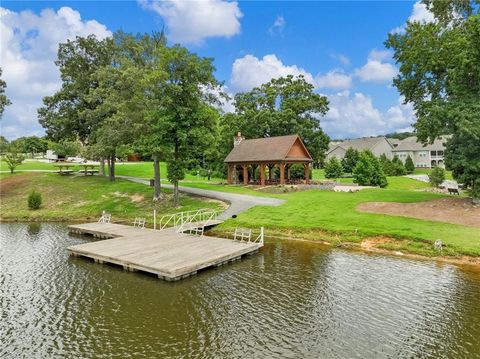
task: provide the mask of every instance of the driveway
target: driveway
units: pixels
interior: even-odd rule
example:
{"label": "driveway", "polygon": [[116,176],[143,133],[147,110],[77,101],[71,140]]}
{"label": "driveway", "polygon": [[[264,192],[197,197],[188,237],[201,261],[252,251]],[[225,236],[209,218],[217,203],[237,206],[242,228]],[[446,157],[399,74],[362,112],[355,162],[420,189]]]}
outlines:
{"label": "driveway", "polygon": [[[231,205],[218,217],[222,219],[226,219],[245,211],[252,207],[259,205],[262,206],[278,206],[286,202],[286,201],[278,199],[231,193],[209,190],[179,186],[179,191],[190,194],[215,199],[228,203]],[[139,178],[127,176],[117,176],[118,178],[122,178],[134,182],[149,185],[149,181]],[[163,184],[162,182],[162,188],[173,189],[173,185]]]}

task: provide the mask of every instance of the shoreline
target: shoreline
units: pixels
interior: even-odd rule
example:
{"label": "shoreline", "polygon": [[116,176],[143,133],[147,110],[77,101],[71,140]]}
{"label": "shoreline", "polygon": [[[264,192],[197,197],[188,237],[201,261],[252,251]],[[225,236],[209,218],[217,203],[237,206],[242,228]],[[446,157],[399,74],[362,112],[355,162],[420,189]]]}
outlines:
{"label": "shoreline", "polygon": [[[399,258],[433,261],[443,263],[473,267],[476,270],[480,270],[480,256],[471,256],[462,254],[454,255],[434,255],[430,256],[402,250],[382,248],[376,246],[388,243],[392,243],[404,241],[408,241],[411,239],[401,239],[385,236],[372,236],[362,238],[358,241],[341,240],[342,235],[331,233],[327,235],[340,240],[337,243],[323,239],[311,239],[300,236],[296,236],[298,237],[281,235],[281,232],[267,231],[265,237],[266,241],[271,240],[282,240],[312,243],[327,246],[333,249],[337,248],[345,250],[361,252],[369,254],[376,254],[392,256]],[[0,224],[18,223],[19,224],[42,223],[61,223],[63,224],[87,222],[96,222],[96,218],[90,217],[73,219],[55,218],[44,219],[40,218],[20,219],[6,218],[0,218]],[[212,229],[207,232],[218,235],[220,234],[228,238],[231,233],[222,229],[218,230]],[[121,219],[113,222],[124,223],[129,222],[126,220]],[[325,236],[326,232],[318,230],[319,236]],[[287,229],[291,234],[296,232],[292,229]]]}

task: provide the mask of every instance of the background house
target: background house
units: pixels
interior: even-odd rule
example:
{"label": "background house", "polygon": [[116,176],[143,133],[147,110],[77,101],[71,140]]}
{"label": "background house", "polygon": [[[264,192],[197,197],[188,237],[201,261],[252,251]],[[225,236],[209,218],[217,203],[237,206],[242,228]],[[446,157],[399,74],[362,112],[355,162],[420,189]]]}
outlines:
{"label": "background house", "polygon": [[431,144],[424,145],[418,141],[417,136],[410,136],[399,142],[398,146],[392,149],[392,153],[398,156],[404,163],[409,155],[414,163],[415,167],[420,168],[430,168],[438,166],[444,168],[444,156],[445,144],[449,137],[450,136],[441,136],[438,138]]}
{"label": "background house", "polygon": [[377,137],[367,137],[349,140],[338,142],[333,142],[330,144],[330,148],[326,155],[327,161],[333,157],[337,157],[339,160],[343,159],[348,148],[352,148],[358,151],[369,150],[376,156],[378,157],[384,153],[388,158],[393,158],[392,151],[393,147],[391,143],[383,136]]}

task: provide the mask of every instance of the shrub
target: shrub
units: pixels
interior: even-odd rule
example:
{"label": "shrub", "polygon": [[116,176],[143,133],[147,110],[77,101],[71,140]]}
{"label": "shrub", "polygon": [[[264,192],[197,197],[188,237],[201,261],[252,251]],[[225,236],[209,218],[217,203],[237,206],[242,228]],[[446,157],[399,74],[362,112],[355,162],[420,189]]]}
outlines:
{"label": "shrub", "polygon": [[34,189],[34,190],[31,191],[28,196],[28,208],[32,210],[36,210],[40,208],[42,203],[42,197],[40,193]]}
{"label": "shrub", "polygon": [[393,170],[393,165],[391,160],[387,158],[388,157],[384,154],[382,154],[379,159],[379,162],[382,169],[387,176],[392,176]]}
{"label": "shrub", "polygon": [[341,162],[343,169],[344,173],[352,173],[355,167],[359,157],[359,152],[356,150],[352,148],[348,148],[346,152],[344,157]]}
{"label": "shrub", "polygon": [[343,168],[341,164],[336,157],[332,157],[325,165],[325,177],[331,179],[335,179],[343,176]]}
{"label": "shrub", "polygon": [[415,168],[415,167],[412,159],[409,154],[405,162],[405,169],[407,173],[408,174],[412,174],[414,172]]}
{"label": "shrub", "polygon": [[24,159],[23,155],[13,152],[14,153],[10,153],[5,156],[4,159],[7,164],[8,168],[9,168],[11,173],[14,173],[15,168],[22,163]]}
{"label": "shrub", "polygon": [[387,179],[378,159],[373,155],[371,151],[366,150],[362,152],[353,173],[354,175],[354,182],[360,185],[365,186],[378,186],[383,188],[388,185]]}
{"label": "shrub", "polygon": [[402,176],[406,174],[406,170],[401,160],[395,155],[392,160],[392,171],[390,175],[393,176]]}
{"label": "shrub", "polygon": [[445,170],[439,167],[434,167],[428,176],[429,178],[430,185],[434,187],[439,187],[445,179]]}

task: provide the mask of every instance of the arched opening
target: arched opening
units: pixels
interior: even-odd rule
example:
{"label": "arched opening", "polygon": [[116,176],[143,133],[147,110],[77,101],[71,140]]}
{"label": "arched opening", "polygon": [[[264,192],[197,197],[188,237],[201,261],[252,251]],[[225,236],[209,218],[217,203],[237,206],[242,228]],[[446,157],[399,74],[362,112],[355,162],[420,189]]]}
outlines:
{"label": "arched opening", "polygon": [[436,160],[432,160],[431,162],[431,166],[432,168],[437,166],[437,164]]}

